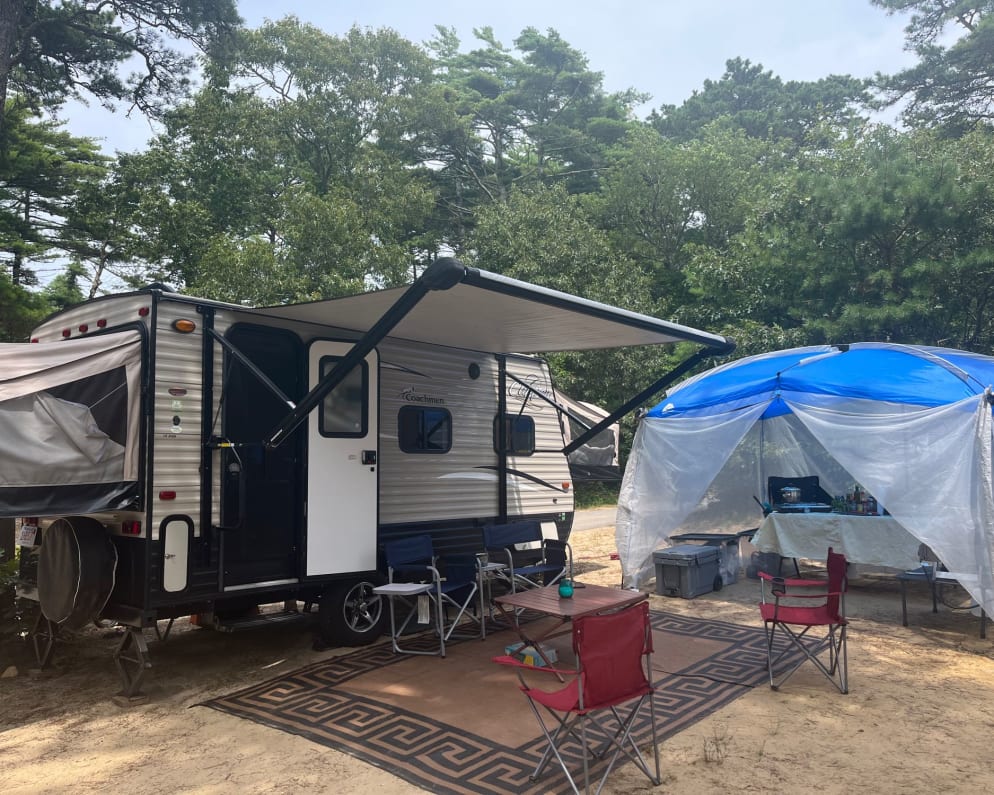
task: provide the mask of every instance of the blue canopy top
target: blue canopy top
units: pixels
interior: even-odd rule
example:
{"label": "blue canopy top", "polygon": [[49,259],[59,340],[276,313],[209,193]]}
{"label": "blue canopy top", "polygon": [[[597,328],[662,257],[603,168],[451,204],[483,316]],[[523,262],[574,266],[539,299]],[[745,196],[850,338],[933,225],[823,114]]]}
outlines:
{"label": "blue canopy top", "polygon": [[673,389],[664,400],[647,413],[651,417],[700,416],[724,412],[772,401],[762,418],[769,418],[791,411],[780,397],[800,393],[934,407],[951,403],[981,392],[994,382],[994,358],[955,349],[882,343],[855,343],[851,345],[802,347],[749,357],[725,364],[687,380]]}

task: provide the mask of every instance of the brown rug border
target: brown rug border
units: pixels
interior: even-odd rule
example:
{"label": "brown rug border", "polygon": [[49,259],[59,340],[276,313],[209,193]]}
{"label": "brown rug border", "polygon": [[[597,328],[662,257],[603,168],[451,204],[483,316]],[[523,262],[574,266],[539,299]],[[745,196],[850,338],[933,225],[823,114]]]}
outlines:
{"label": "brown rug border", "polygon": [[[394,654],[388,642],[320,661],[199,705],[278,729],[342,751],[391,773],[427,791],[445,794],[546,791],[568,788],[568,782],[553,761],[537,785],[528,779],[544,750],[544,737],[532,735],[519,746],[506,746],[426,716],[337,689],[341,685],[374,669],[402,663],[412,658]],[[660,742],[708,716],[756,686],[767,682],[765,633],[763,628],[651,611],[652,627],[673,634],[726,642],[728,647],[680,670],[658,673],[655,707]],[[317,687],[324,696],[320,704],[301,701],[287,714],[258,706],[258,697],[271,692],[279,682],[286,685],[276,692],[287,695],[297,682],[300,694]],[[312,708],[330,716],[329,707],[337,719],[330,724],[309,713]],[[648,720],[643,720],[637,731],[640,742],[649,740]],[[591,767],[593,778],[603,763]],[[539,731],[531,723],[529,733]]]}

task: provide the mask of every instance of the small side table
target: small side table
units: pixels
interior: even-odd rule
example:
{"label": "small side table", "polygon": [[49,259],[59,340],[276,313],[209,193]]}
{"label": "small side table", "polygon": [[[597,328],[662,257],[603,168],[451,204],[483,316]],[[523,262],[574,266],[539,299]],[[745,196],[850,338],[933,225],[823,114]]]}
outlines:
{"label": "small side table", "polygon": [[[395,653],[399,653],[445,657],[445,643],[441,612],[440,599],[432,599],[435,605],[436,619],[439,637],[439,649],[431,651],[402,648],[399,644],[398,639],[417,615],[419,606],[417,597],[423,596],[428,597],[434,589],[434,583],[388,583],[374,588],[372,592],[388,598],[390,618],[392,649]],[[413,599],[409,612],[398,628],[396,623],[395,604],[396,599],[407,601]]]}
{"label": "small side table", "polygon": [[493,607],[493,600],[492,587],[493,579],[507,568],[506,564],[491,562],[482,557],[478,557],[478,570],[480,602],[481,634],[484,639],[486,635],[486,621],[495,621]]}

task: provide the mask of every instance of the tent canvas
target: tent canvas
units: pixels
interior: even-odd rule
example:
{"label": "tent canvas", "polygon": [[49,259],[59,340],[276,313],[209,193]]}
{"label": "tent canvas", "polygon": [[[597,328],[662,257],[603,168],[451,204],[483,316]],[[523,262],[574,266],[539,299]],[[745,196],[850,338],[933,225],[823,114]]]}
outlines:
{"label": "tent canvas", "polygon": [[764,494],[768,476],[818,475],[822,486],[831,494],[842,494],[857,481],[913,536],[929,545],[988,614],[994,613],[994,499],[992,493],[990,384],[994,383],[994,358],[948,349],[880,343],[857,343],[845,346],[811,346],[750,357],[723,365],[679,384],[640,421],[620,492],[616,531],[625,585],[641,585],[652,573],[652,552],[678,531],[693,530],[729,531],[756,525],[759,511],[752,496]]}
{"label": "tent canvas", "polygon": [[[607,427],[584,444],[569,454],[568,459],[572,477],[574,481],[620,480],[621,474],[619,463],[620,424],[616,422]],[[609,416],[609,412],[597,405],[587,402],[575,400],[559,391],[556,396],[557,402],[583,423],[577,422],[570,416],[563,416],[565,440],[568,444],[586,431]]]}
{"label": "tent canvas", "polygon": [[0,345],[0,516],[28,516],[68,512],[83,513],[125,505],[137,496],[139,469],[140,380],[142,337],[138,331],[124,331],[53,343]]}

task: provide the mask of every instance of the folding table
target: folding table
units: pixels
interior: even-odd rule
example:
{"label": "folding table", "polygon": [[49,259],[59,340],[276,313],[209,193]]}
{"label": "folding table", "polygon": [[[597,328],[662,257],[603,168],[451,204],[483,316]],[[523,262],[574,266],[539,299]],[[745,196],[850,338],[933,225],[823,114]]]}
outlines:
{"label": "folding table", "polygon": [[[564,625],[584,615],[607,613],[646,600],[647,594],[639,591],[618,589],[612,587],[574,583],[573,597],[561,598],[556,585],[516,592],[496,597],[495,602],[503,617],[512,623],[522,641],[527,645],[533,646],[546,665],[553,667],[542,651],[540,642],[569,631]],[[531,634],[521,623],[518,617],[519,610],[529,610],[560,619],[558,623],[539,634]]]}

